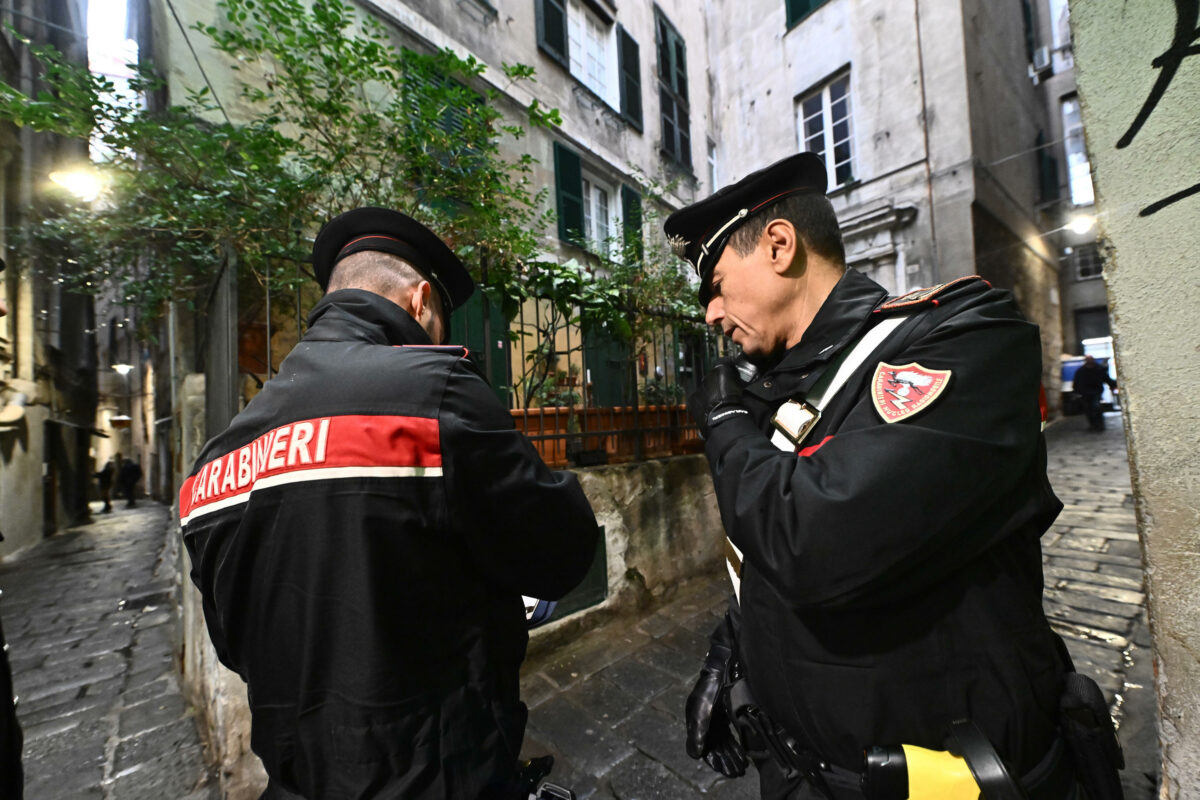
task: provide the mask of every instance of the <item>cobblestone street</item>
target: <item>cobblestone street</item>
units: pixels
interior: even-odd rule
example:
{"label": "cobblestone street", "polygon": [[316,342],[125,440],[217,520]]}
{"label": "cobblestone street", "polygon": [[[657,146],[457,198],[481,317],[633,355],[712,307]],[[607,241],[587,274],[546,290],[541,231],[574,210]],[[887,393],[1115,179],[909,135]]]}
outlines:
{"label": "cobblestone street", "polygon": [[[180,692],[172,659],[170,598],[174,564],[163,556],[169,530],[168,511],[148,502],[138,509],[95,515],[96,523],[58,534],[0,565],[1,606],[25,734],[27,799],[104,798],[108,800],[217,800],[215,782],[205,766],[195,719]],[[648,615],[612,622],[526,664],[521,685],[531,712],[525,754],[555,753],[554,780],[573,788],[580,799],[757,798],[757,778],[725,780],[685,755],[682,710],[706,649],[706,637],[723,612],[728,589],[722,574],[684,584]],[[1080,416],[1058,421],[1049,428],[1051,479],[1066,508],[1044,540],[1046,606],[1055,627],[1065,636],[1078,668],[1096,678],[1114,704],[1129,766],[1124,774],[1129,800],[1152,799],[1158,767],[1154,700],[1139,552],[1119,415],[1110,414],[1105,434],[1088,434]]]}
{"label": "cobblestone street", "polygon": [[131,510],[117,503],[112,514],[94,514],[96,522],[55,535],[0,565],[0,587],[4,592],[0,607],[19,704],[17,710],[24,732],[25,797],[29,800],[176,800],[212,800],[218,796],[206,768],[195,721],[182,696],[172,655],[170,598],[174,564],[161,561],[168,525],[168,510],[151,502]]}
{"label": "cobblestone street", "polygon": [[[724,575],[690,582],[651,615],[590,632],[569,646],[527,663],[521,687],[530,710],[526,754],[552,753],[557,757],[553,779],[573,788],[579,798],[758,798],[757,782],[752,769],[744,779],[726,780],[685,754],[683,707],[706,651],[708,635],[724,611],[728,589]],[[1116,709],[1128,767],[1123,774],[1127,800],[1153,799],[1159,767],[1152,671],[1139,550],[1120,415],[1110,413],[1105,433],[1088,433],[1082,416],[1058,420],[1047,429],[1051,482],[1066,507],[1043,541],[1046,585],[1045,605],[1054,627],[1064,636],[1078,670],[1094,677]]]}

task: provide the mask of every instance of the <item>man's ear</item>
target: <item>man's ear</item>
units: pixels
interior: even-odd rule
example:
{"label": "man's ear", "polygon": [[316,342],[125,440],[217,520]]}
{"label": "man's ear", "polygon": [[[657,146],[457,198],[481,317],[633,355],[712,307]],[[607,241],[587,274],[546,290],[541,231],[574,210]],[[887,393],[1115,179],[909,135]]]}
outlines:
{"label": "man's ear", "polygon": [[776,273],[783,274],[793,267],[793,262],[798,260],[800,266],[803,266],[805,253],[794,227],[791,222],[781,218],[770,220],[764,229],[763,236],[769,252],[772,267]]}
{"label": "man's ear", "polygon": [[409,301],[410,310],[414,319],[420,321],[424,311],[429,307],[429,300],[432,287],[429,281],[422,280],[414,288],[410,296]]}

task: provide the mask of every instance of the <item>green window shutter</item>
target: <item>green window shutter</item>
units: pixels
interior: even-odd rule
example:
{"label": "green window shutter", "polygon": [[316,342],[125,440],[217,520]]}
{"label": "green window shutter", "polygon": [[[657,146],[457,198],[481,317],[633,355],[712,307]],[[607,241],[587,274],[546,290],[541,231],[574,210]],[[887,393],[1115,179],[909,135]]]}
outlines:
{"label": "green window shutter", "polygon": [[622,116],[637,130],[641,133],[643,125],[641,93],[639,46],[622,26],[618,25],[618,54],[620,81],[620,105]]}
{"label": "green window shutter", "polygon": [[683,39],[676,31],[672,30],[673,80],[673,87],[676,93],[683,102],[687,104],[688,96],[688,89],[686,59],[686,48]]}
{"label": "green window shutter", "polygon": [[829,0],[785,0],[786,16],[786,25],[788,29],[792,28],[813,11],[825,4]]}
{"label": "green window shutter", "polygon": [[669,25],[662,16],[656,16],[656,34],[657,64],[659,79],[669,84],[671,72],[671,51],[669,39]]}
{"label": "green window shutter", "polygon": [[536,8],[538,47],[562,66],[569,69],[568,51],[567,16],[565,0],[534,0]]}
{"label": "green window shutter", "polygon": [[583,239],[583,201],[581,160],[579,156],[558,142],[554,142],[554,154],[559,238],[575,244]]}
{"label": "green window shutter", "polygon": [[624,231],[624,242],[626,253],[633,252],[640,263],[644,257],[642,205],[641,198],[637,191],[626,185],[621,185],[621,195]]}

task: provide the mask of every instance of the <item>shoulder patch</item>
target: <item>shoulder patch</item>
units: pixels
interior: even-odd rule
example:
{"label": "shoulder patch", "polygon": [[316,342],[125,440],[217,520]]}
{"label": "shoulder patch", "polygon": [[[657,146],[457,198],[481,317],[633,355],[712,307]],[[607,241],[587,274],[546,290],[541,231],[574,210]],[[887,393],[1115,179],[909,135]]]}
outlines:
{"label": "shoulder patch", "polygon": [[929,369],[915,362],[897,366],[880,361],[872,378],[871,393],[873,404],[885,423],[893,423],[916,414],[928,407],[942,394],[952,375],[952,371]]}
{"label": "shoulder patch", "polygon": [[937,305],[939,296],[943,294],[951,288],[976,280],[984,281],[978,274],[959,278],[949,282],[925,288],[917,289],[895,298],[891,298],[875,309],[875,313],[879,313],[896,310],[911,309],[917,306],[926,304]]}

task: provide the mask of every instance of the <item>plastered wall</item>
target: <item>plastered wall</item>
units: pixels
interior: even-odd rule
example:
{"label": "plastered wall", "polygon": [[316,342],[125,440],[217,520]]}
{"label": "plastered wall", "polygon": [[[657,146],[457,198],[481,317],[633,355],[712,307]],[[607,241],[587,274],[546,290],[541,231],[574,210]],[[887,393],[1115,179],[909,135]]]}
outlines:
{"label": "plastered wall", "polygon": [[1137,3],[1070,2],[1075,41],[1076,68],[1087,142],[1094,173],[1102,239],[1108,244],[1105,271],[1126,425],[1134,492],[1146,569],[1161,729],[1164,798],[1200,797],[1200,461],[1197,457],[1200,405],[1196,400],[1200,381],[1200,288],[1195,258],[1200,249],[1200,140],[1197,117],[1200,100],[1200,57],[1183,54],[1194,42],[1195,0],[1143,0]]}

